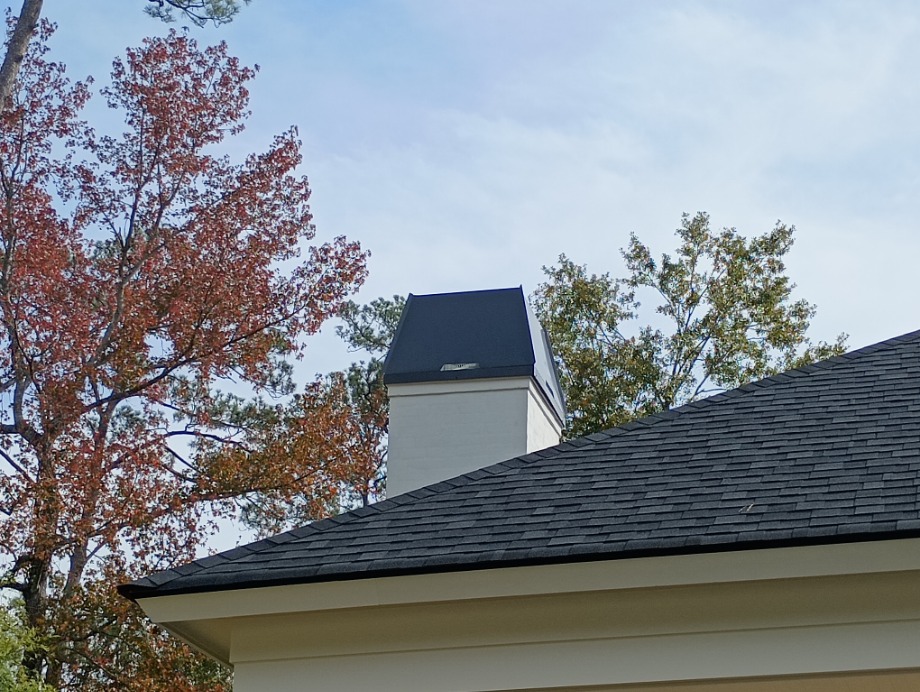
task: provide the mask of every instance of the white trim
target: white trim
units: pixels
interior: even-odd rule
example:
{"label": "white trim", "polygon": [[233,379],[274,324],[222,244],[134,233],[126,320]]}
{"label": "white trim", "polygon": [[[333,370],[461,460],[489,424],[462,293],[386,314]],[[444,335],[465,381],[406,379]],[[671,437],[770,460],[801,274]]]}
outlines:
{"label": "white trim", "polygon": [[542,388],[532,375],[499,378],[466,379],[413,383],[396,383],[387,386],[388,395],[391,399],[395,397],[432,396],[462,393],[528,389],[532,397],[536,400],[543,414],[561,433],[562,422]]}
{"label": "white trim", "polygon": [[532,381],[532,376],[527,375],[512,377],[496,378],[447,380],[430,382],[388,384],[387,388],[389,397],[445,395],[467,392],[478,392],[504,390],[527,389]]}
{"label": "white trim", "polygon": [[478,570],[327,582],[232,590],[137,599],[139,603],[155,622],[168,622],[298,612],[308,612],[346,608],[606,590],[674,586],[710,583],[914,570],[920,570],[920,538],[842,544],[766,549]]}

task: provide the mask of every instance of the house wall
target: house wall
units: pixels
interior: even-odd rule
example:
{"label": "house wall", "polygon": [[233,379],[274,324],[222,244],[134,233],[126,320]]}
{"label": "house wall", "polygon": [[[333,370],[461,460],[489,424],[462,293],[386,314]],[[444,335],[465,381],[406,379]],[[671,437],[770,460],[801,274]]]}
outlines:
{"label": "house wall", "polygon": [[140,603],[151,616],[185,639],[235,666],[235,692],[262,690],[347,692],[373,688],[375,692],[618,691],[674,692],[705,689],[720,692],[775,692],[779,690],[920,690],[920,539],[538,566],[297,585],[149,599]]}
{"label": "house wall", "polygon": [[536,385],[531,381],[528,388],[527,399],[527,420],[525,454],[537,451],[559,444],[562,432],[562,425]]}
{"label": "house wall", "polygon": [[917,643],[920,639],[920,573],[719,584],[485,600],[254,619],[234,639],[232,649],[236,692],[262,690],[343,692],[366,688],[381,692],[466,692],[490,690],[579,689],[613,689],[617,686],[667,682],[711,686],[712,681],[781,676],[810,676],[808,683],[854,671],[876,684],[875,673],[890,677],[891,672],[920,665]]}
{"label": "house wall", "polygon": [[390,409],[387,491],[392,496],[559,443],[561,428],[530,377],[521,377],[389,385]]}

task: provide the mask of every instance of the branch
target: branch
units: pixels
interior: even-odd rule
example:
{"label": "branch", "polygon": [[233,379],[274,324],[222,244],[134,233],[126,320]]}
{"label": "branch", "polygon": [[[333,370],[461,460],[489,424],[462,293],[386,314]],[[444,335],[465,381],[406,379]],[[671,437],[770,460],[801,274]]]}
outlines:
{"label": "branch", "polygon": [[[157,7],[149,7],[145,10],[149,15],[167,22],[171,22],[175,19],[172,12],[173,7],[193,22],[197,27],[203,27],[209,20],[216,26],[230,22],[239,10],[239,2],[233,1],[219,3],[214,0],[147,0]],[[241,0],[248,4],[251,0]]]}
{"label": "branch", "polygon": [[[198,469],[181,455],[169,446],[167,444],[166,448],[167,452],[176,460],[191,470],[197,473]],[[162,464],[161,466],[167,471],[183,481],[190,483],[195,483],[195,478],[179,472],[172,467]]]}
{"label": "branch", "polygon": [[27,471],[13,459],[9,455],[6,451],[0,449],[0,457],[4,460],[31,485],[32,485],[36,482]]}
{"label": "branch", "polygon": [[14,581],[0,581],[0,590],[5,589],[10,589],[18,591],[24,594],[28,588],[26,584]]}
{"label": "branch", "polygon": [[283,315],[272,321],[259,325],[248,331],[237,335],[223,342],[216,347],[208,351],[196,354],[192,353],[194,342],[179,355],[179,360],[167,365],[163,365],[160,373],[126,390],[119,392],[114,392],[108,396],[84,405],[80,413],[81,415],[111,402],[117,403],[135,396],[162,381],[175,371],[213,355],[250,338],[268,329],[282,324],[294,316],[297,312]]}
{"label": "branch", "polygon": [[724,391],[724,388],[718,388],[705,389],[704,386],[709,380],[711,376],[705,372],[694,392],[691,399],[693,401],[704,394],[714,393],[715,392]]}
{"label": "branch", "polygon": [[[124,301],[127,285],[138,273],[145,263],[155,252],[159,251],[162,247],[150,244],[145,253],[132,264],[129,260],[136,233],[136,218],[142,194],[147,184],[151,182],[154,165],[152,163],[149,175],[143,176],[143,147],[139,152],[139,173],[142,177],[135,188],[124,241],[118,240],[121,247],[121,257],[119,263],[119,272],[120,276],[116,290],[116,302],[108,324],[93,356],[89,362],[94,368],[103,362],[103,357],[111,344],[124,312]],[[159,229],[165,209],[172,203],[178,191],[178,184],[172,194],[159,205],[156,221],[153,225],[151,233]],[[158,141],[152,153],[152,160],[154,163],[159,159],[162,142]],[[143,120],[139,126],[143,128]]]}
{"label": "branch", "polygon": [[172,437],[183,436],[193,437],[205,439],[220,443],[234,446],[246,452],[252,451],[243,442],[218,435],[195,430],[178,430],[165,433],[164,437],[168,438]]}

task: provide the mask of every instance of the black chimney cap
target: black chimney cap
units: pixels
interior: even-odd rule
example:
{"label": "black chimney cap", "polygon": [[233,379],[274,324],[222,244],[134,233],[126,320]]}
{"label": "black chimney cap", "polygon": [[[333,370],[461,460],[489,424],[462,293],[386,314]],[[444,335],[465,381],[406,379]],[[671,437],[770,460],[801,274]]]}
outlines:
{"label": "black chimney cap", "polygon": [[395,384],[527,376],[532,377],[561,422],[565,421],[565,405],[548,338],[526,301],[522,288],[514,288],[427,295],[409,295],[384,366],[384,384]]}

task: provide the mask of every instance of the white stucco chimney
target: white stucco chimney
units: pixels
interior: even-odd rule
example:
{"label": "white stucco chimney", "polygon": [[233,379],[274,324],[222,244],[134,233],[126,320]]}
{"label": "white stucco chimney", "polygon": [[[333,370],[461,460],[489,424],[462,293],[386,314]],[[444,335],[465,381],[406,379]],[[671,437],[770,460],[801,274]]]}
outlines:
{"label": "white stucco chimney", "polygon": [[521,288],[456,293],[409,296],[383,369],[390,400],[387,494],[392,496],[478,469],[487,465],[558,444],[565,415],[565,406],[548,339],[527,303]]}

